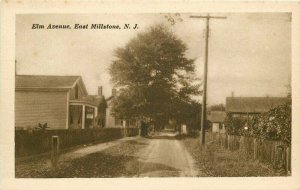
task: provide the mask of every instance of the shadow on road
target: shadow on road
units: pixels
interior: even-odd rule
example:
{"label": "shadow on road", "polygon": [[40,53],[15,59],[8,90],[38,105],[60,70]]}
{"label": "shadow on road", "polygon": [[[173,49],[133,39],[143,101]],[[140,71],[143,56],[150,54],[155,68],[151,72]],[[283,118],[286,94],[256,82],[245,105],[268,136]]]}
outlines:
{"label": "shadow on road", "polygon": [[133,145],[148,145],[148,143],[139,142],[135,140],[130,140],[125,143],[127,143]]}
{"label": "shadow on road", "polygon": [[173,177],[180,176],[180,170],[173,167],[168,166],[160,163],[144,162],[138,161],[138,165],[143,167],[141,168],[139,168],[138,175],[135,176],[139,177]]}
{"label": "shadow on road", "polygon": [[177,136],[173,136],[163,135],[153,135],[155,136],[150,136],[147,138],[152,139],[161,139],[176,140],[177,138]]}
{"label": "shadow on road", "polygon": [[163,139],[172,140],[176,140],[180,139],[180,135],[176,134],[178,133],[170,132],[156,132],[156,133],[147,137],[147,138],[152,139]]}

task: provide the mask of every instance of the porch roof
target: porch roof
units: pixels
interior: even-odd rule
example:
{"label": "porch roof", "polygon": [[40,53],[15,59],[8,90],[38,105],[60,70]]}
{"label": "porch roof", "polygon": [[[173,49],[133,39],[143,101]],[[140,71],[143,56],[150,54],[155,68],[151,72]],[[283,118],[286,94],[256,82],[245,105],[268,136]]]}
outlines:
{"label": "porch roof", "polygon": [[101,106],[105,106],[106,108],[106,104],[105,99],[103,96],[91,95],[87,95],[89,96],[86,96],[81,99],[74,100],[70,100],[70,103],[80,103],[89,105],[97,107]]}
{"label": "porch roof", "polygon": [[95,107],[97,107],[97,105],[93,104],[93,103],[82,100],[71,100],[68,102],[72,105],[73,104],[77,105],[75,104],[79,104]]}

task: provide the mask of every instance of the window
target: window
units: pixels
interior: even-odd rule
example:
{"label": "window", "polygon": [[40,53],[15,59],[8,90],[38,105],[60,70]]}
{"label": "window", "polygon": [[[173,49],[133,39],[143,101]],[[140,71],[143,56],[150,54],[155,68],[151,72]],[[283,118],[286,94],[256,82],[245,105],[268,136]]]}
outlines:
{"label": "window", "polygon": [[116,126],[121,125],[122,125],[122,123],[121,119],[119,119],[115,118],[115,124]]}
{"label": "window", "polygon": [[219,130],[222,130],[222,126],[223,127],[221,123],[219,125]]}
{"label": "window", "polygon": [[81,128],[82,118],[82,106],[78,105],[70,105],[69,108],[69,120],[70,128]]}
{"label": "window", "polygon": [[85,113],[85,128],[93,128],[94,126],[94,117],[95,119],[94,112],[94,108],[92,107],[86,106]]}

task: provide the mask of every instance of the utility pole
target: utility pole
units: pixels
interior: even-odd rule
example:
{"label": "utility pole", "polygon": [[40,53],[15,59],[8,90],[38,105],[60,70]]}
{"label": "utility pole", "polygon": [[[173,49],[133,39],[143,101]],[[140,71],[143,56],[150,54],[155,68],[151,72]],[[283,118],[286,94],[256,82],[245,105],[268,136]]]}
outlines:
{"label": "utility pole", "polygon": [[210,19],[226,19],[226,17],[216,16],[210,16],[209,14],[206,16],[190,16],[190,18],[195,18],[206,19],[206,26],[205,45],[205,54],[204,73],[204,77],[203,96],[202,104],[201,117],[201,129],[200,140],[202,145],[205,145],[205,126],[206,116],[206,112],[207,86],[207,80],[208,62],[208,58],[209,32],[209,23]]}

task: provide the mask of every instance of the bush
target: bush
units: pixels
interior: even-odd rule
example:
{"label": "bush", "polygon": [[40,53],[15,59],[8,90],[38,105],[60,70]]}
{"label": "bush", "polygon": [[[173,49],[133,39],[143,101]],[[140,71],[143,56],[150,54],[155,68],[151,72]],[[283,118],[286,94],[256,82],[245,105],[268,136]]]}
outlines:
{"label": "bush", "polygon": [[231,117],[233,116],[229,113],[227,113],[225,120],[225,122],[226,130],[228,134],[237,135],[242,135],[244,130],[244,127],[247,121],[248,120],[242,117]]}
{"label": "bush", "polygon": [[290,144],[291,140],[291,102],[286,104],[282,105],[272,109],[269,111],[249,119],[248,130],[245,130],[244,127],[247,123],[247,119],[241,117],[235,118],[231,116],[231,114],[226,115],[225,124],[227,128],[227,132],[228,134],[245,136],[249,136],[258,138],[262,138],[272,140],[276,140],[283,141]]}
{"label": "bush", "polygon": [[253,135],[272,140],[280,140],[289,143],[291,142],[291,105],[289,104],[284,104],[286,105],[279,106],[275,108],[270,110],[270,111],[259,116],[253,121],[252,127]]}

